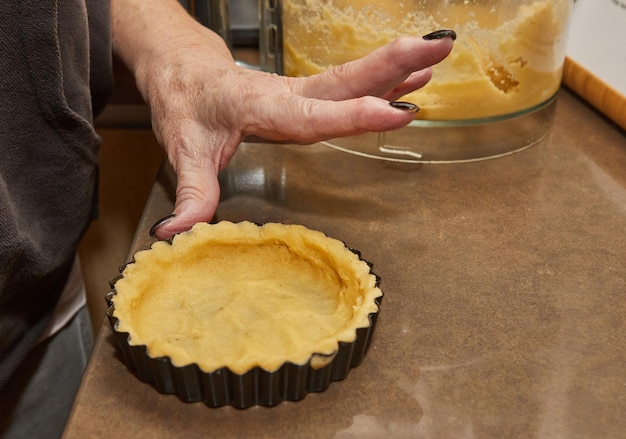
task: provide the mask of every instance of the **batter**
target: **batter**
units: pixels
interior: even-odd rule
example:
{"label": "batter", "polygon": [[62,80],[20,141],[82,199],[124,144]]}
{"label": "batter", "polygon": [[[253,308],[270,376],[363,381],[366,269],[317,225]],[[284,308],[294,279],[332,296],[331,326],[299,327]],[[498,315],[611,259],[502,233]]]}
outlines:
{"label": "batter", "polygon": [[424,35],[437,28],[454,28],[458,36],[452,53],[441,63],[433,68],[433,79],[424,88],[402,98],[418,105],[421,109],[416,118],[434,120],[452,120],[477,119],[509,114],[524,110],[544,102],[554,95],[560,86],[565,50],[567,24],[572,2],[568,0],[536,0],[518,6],[519,2],[507,7],[504,1],[451,1],[443,11],[431,10],[422,2],[406,1],[329,0],[322,2],[315,0],[283,0],[283,15],[285,73],[290,76],[304,76],[318,73],[332,66],[361,57],[401,35]]}

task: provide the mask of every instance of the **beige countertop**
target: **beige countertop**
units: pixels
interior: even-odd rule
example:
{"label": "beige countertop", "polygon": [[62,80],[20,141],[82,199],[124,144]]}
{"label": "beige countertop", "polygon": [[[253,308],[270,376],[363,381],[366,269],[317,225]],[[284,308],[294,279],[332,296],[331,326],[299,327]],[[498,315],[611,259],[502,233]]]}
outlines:
{"label": "beige countertop", "polygon": [[[620,438],[626,431],[626,140],[624,133],[564,89],[558,100],[555,125],[549,138],[528,150],[507,157],[467,164],[441,165],[392,164],[346,154],[321,145],[308,146],[243,144],[223,176],[223,199],[217,212],[217,220],[299,223],[345,241],[373,263],[385,295],[371,347],[362,364],[351,371],[346,380],[332,383],[327,391],[269,408],[235,409],[231,407],[212,409],[200,403],[184,403],[139,381],[120,359],[108,322],[104,322],[66,430],[65,438],[140,437],[415,438]],[[170,174],[163,172],[153,188],[132,251],[150,246],[149,225],[172,211],[173,188]]]}

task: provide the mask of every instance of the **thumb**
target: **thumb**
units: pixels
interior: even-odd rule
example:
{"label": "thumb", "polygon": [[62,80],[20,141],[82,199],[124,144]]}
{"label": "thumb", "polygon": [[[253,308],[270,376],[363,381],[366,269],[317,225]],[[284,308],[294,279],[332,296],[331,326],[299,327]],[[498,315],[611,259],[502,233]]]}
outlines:
{"label": "thumb", "polygon": [[175,170],[177,175],[176,200],[174,212],[158,221],[153,225],[150,231],[151,236],[160,240],[168,239],[175,234],[189,230],[196,222],[209,221],[213,218],[218,205],[220,194],[218,179],[218,173],[219,165],[211,166],[201,166],[192,162],[183,164]]}

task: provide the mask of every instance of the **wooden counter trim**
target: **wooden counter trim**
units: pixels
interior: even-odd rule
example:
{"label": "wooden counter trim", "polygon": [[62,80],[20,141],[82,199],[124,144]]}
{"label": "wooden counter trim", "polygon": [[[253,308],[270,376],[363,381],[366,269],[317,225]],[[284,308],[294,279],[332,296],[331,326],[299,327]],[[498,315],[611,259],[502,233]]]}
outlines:
{"label": "wooden counter trim", "polygon": [[563,75],[563,83],[621,127],[626,130],[626,97],[600,79],[591,72],[567,56],[565,61]]}

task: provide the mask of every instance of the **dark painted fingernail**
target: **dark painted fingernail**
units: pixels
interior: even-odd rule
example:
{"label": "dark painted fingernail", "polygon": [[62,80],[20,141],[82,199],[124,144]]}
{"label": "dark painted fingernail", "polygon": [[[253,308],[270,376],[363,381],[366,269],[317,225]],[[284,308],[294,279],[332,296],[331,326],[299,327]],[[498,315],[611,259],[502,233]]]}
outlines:
{"label": "dark painted fingernail", "polygon": [[149,233],[152,238],[156,238],[156,232],[158,228],[159,228],[166,223],[172,220],[176,217],[176,214],[171,214],[167,216],[158,220],[150,229]]}
{"label": "dark painted fingernail", "polygon": [[398,109],[403,110],[409,113],[416,113],[418,112],[420,108],[416,105],[412,103],[403,101],[395,101],[389,103],[391,107]]}
{"label": "dark painted fingernail", "polygon": [[453,41],[456,40],[457,36],[455,31],[442,29],[443,30],[438,30],[423,36],[423,39],[428,40],[432,40],[441,39],[446,37],[450,37]]}

